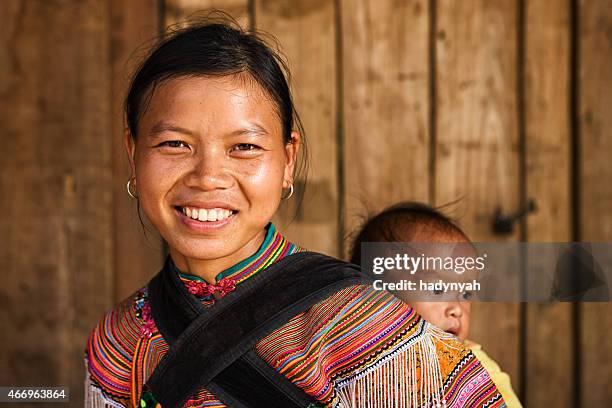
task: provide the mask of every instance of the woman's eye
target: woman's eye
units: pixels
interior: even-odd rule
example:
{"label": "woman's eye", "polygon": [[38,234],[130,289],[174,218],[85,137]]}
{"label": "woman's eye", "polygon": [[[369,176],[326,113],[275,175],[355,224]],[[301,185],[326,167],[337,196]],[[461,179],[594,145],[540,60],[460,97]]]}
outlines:
{"label": "woman's eye", "polygon": [[168,140],[170,141],[165,141],[159,144],[158,146],[161,147],[165,147],[165,146],[173,148],[188,147],[189,147],[187,144],[179,140]]}
{"label": "woman's eye", "polygon": [[466,291],[462,293],[462,298],[465,300],[469,300],[472,296],[472,292],[468,291]]}
{"label": "woman's eye", "polygon": [[250,151],[258,149],[258,146],[248,143],[242,143],[236,145],[231,149],[234,151]]}
{"label": "woman's eye", "polygon": [[444,293],[444,291],[440,289],[434,289],[433,292],[435,295],[439,295],[443,293]]}

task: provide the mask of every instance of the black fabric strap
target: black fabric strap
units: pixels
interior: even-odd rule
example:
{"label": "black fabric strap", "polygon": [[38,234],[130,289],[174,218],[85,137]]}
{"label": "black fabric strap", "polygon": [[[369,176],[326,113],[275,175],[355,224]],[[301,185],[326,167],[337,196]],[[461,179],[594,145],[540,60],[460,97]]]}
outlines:
{"label": "black fabric strap", "polygon": [[310,252],[301,252],[286,257],[244,282],[235,291],[216,301],[212,307],[206,308],[184,287],[169,257],[164,268],[149,284],[149,298],[153,317],[162,335],[170,345],[170,349],[162,359],[147,382],[147,386],[164,408],[179,407],[200,387],[206,387],[229,407],[305,407],[314,400],[258,357],[251,349],[261,339],[301,312],[334,293],[351,285],[370,282],[355,266],[323,255]]}
{"label": "black fabric strap", "polygon": [[211,392],[225,403],[228,407],[273,407],[278,408],[305,407],[315,402],[313,398],[292,383],[285,377],[264,361],[252,350],[250,350],[230,365],[212,380],[208,385]]}

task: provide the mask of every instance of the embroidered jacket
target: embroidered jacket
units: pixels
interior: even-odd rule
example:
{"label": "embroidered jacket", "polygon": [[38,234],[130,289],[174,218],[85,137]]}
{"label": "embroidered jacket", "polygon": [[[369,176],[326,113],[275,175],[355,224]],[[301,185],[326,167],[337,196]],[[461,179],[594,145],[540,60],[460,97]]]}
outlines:
{"label": "embroidered jacket", "polygon": [[[470,351],[453,338],[420,318],[411,307],[386,292],[374,290],[371,285],[356,285],[344,289],[299,314],[256,344],[255,350],[265,361],[326,407],[502,407],[506,404],[486,371]],[[168,349],[168,345],[155,327],[147,300],[147,290],[143,288],[108,312],[94,329],[87,343],[86,354],[87,375],[86,382],[86,407],[139,407],[142,387]],[[198,278],[181,274],[181,278],[191,293],[209,307],[214,307],[214,291],[218,295],[233,290],[239,290],[240,284],[256,273],[264,273],[267,266],[301,249],[281,236],[270,223],[263,245],[256,254],[218,275],[216,285],[208,285]],[[224,407],[223,403],[203,387],[186,402],[185,407]]]}

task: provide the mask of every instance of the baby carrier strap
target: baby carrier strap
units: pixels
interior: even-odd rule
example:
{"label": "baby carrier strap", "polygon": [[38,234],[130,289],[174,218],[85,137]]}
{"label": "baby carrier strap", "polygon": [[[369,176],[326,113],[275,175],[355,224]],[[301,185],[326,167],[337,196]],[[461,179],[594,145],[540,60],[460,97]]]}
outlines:
{"label": "baby carrier strap", "polygon": [[285,408],[315,406],[315,400],[260,358],[252,349],[256,343],[298,314],[307,310],[313,305],[348,286],[371,282],[356,266],[324,255],[311,252],[298,252],[280,260],[241,284],[238,289],[217,300],[213,306],[206,308],[188,291],[178,275],[169,257],[162,271],[151,280],[148,287],[152,315],[160,332],[171,346],[145,385],[145,391],[165,408],[182,406],[197,389],[204,386],[230,407],[281,407]]}

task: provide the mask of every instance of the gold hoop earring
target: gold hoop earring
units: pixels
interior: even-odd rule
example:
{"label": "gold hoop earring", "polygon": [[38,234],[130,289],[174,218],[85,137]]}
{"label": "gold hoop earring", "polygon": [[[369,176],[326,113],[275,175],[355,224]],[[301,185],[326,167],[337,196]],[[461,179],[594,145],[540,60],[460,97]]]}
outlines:
{"label": "gold hoop earring", "polygon": [[138,196],[132,193],[131,188],[131,183],[133,179],[129,179],[126,186],[128,194],[133,198],[136,199],[138,198]]}
{"label": "gold hoop earring", "polygon": [[281,197],[282,200],[287,200],[292,197],[292,196],[294,192],[294,187],[292,183],[289,188],[290,189],[290,193],[285,197]]}

